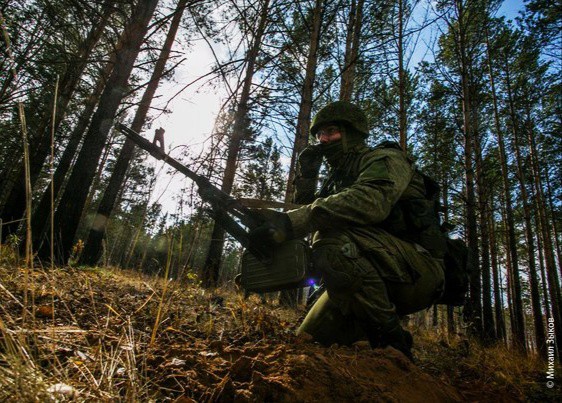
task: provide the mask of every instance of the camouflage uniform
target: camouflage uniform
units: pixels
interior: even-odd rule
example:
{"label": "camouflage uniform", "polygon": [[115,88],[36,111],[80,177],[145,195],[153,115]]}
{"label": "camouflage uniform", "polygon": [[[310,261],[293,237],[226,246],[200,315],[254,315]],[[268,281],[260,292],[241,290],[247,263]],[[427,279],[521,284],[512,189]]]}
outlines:
{"label": "camouflage uniform", "polygon": [[314,305],[297,332],[306,332],[325,345],[334,343],[350,344],[366,335],[373,346],[392,344],[393,339],[401,339],[408,353],[411,345],[411,336],[400,327],[397,316],[415,312],[428,307],[442,294],[444,282],[443,262],[418,245],[398,238],[383,229],[385,221],[398,201],[410,199],[422,199],[425,190],[422,176],[416,172],[406,154],[398,147],[387,144],[371,149],[365,146],[363,138],[351,126],[344,127],[344,144],[337,144],[341,152],[327,154],[330,174],[318,198],[311,203],[288,212],[295,236],[313,233],[313,265],[320,271],[327,290]]}

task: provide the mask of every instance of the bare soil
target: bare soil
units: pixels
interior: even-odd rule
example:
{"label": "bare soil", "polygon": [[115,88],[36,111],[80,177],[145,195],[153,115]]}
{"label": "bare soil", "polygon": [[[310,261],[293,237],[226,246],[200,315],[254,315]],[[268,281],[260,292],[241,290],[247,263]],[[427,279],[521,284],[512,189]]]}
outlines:
{"label": "bare soil", "polygon": [[[237,292],[225,290],[207,291],[194,284],[180,284],[113,269],[64,268],[51,271],[36,270],[26,275],[24,270],[0,268],[0,400],[41,401],[95,401],[268,402],[434,402],[555,400],[560,390],[546,390],[537,366],[524,367],[519,373],[507,372],[501,376],[488,373],[490,355],[465,340],[452,343],[413,329],[417,344],[415,348],[416,364],[412,364],[399,352],[391,348],[372,350],[365,341],[351,347],[333,346],[325,348],[293,334],[304,313],[303,309],[285,309],[272,302],[265,304],[255,296],[245,299]],[[478,359],[485,361],[480,368],[476,363]],[[54,385],[69,386],[63,390]]]}

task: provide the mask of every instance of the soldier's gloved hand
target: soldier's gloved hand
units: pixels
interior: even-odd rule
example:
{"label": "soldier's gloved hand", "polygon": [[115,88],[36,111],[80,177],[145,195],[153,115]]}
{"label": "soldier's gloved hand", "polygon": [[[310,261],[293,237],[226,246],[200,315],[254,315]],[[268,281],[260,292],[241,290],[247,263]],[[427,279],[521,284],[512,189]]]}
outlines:
{"label": "soldier's gloved hand", "polygon": [[257,219],[262,222],[255,228],[250,231],[249,235],[251,242],[270,244],[277,244],[293,238],[293,229],[288,214],[269,209],[252,209]]}
{"label": "soldier's gloved hand", "polygon": [[298,159],[299,164],[300,174],[303,178],[316,178],[318,174],[322,161],[323,156],[319,145],[309,145],[299,154]]}

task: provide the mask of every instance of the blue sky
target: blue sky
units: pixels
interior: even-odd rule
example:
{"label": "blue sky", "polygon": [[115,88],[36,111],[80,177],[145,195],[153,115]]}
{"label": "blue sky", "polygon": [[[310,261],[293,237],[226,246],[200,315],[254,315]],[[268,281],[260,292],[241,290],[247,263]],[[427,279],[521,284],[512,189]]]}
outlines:
{"label": "blue sky", "polygon": [[519,11],[524,9],[524,0],[505,0],[499,10],[499,15],[505,15],[509,19],[514,20],[518,15]]}

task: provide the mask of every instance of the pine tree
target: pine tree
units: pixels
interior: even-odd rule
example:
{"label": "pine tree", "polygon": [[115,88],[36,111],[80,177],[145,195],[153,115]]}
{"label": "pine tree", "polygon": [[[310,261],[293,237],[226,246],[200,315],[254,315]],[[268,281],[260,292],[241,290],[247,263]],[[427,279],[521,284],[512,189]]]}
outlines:
{"label": "pine tree", "polygon": [[[119,190],[122,186],[134,149],[134,142],[127,138],[124,144],[109,182],[99,206],[95,219],[95,225],[90,229],[80,261],[84,264],[94,265],[99,258],[101,250],[101,244],[107,224],[109,218],[114,207]],[[140,102],[132,124],[131,129],[136,132],[141,132],[153,98],[161,78],[163,75],[182,16],[187,4],[187,0],[179,0],[176,7],[165,41],[145,91]]]}
{"label": "pine tree", "polygon": [[[58,261],[66,262],[69,258],[78,226],[91,185],[94,179],[95,171],[113,121],[114,115],[126,91],[126,84],[148,28],[148,24],[156,7],[157,0],[142,0],[136,7],[128,25],[125,29],[125,37],[122,50],[116,54],[116,64],[102,94],[96,111],[93,116],[81,150],[56,211],[54,220],[55,226],[55,250],[60,251],[61,255],[56,257]],[[50,258],[45,247],[38,254],[45,259]]]}
{"label": "pine tree", "polygon": [[[263,39],[269,20],[268,16],[270,4],[270,0],[264,0],[260,3],[259,13],[255,22],[255,27],[247,27],[248,30],[256,29],[245,58],[246,65],[245,74],[240,95],[238,99],[234,119],[232,135],[228,142],[226,161],[221,187],[222,192],[230,194],[233,187],[241,144],[248,129],[248,118],[250,95],[257,60]],[[215,224],[211,238],[211,242],[205,264],[205,269],[203,277],[203,286],[208,287],[215,287],[217,284],[225,236],[224,230],[220,227],[221,213],[215,212]]]}

